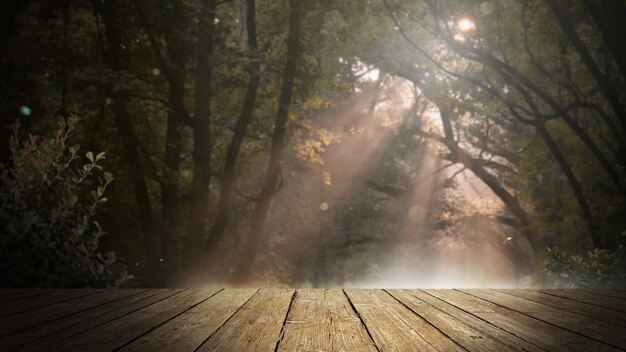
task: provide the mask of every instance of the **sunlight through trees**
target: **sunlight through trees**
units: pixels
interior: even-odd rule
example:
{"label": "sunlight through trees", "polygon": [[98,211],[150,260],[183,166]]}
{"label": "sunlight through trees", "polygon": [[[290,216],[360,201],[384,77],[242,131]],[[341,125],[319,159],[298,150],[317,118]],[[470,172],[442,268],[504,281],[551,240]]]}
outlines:
{"label": "sunlight through trees", "polygon": [[[0,142],[0,246],[3,270],[17,276],[43,264],[55,278],[41,277],[40,285],[64,284],[51,263],[62,262],[65,268],[89,267],[85,281],[107,285],[148,286],[225,284],[312,287],[347,286],[441,287],[452,286],[614,286],[620,284],[626,264],[622,247],[626,242],[626,47],[620,37],[626,28],[626,11],[621,1],[384,0],[356,1],[182,0],[10,1],[4,15]],[[64,136],[57,126],[76,120],[75,129],[60,145],[54,164],[73,154],[69,146],[107,152],[101,167],[116,176],[110,183],[97,167],[68,195],[58,187],[81,172],[83,165],[70,157],[65,169],[73,175],[59,176],[44,162],[15,157],[25,155]],[[97,188],[104,181],[107,202],[98,203],[86,223],[72,220],[70,232],[46,230],[51,219],[77,213],[90,197],[79,190]],[[88,233],[99,233],[82,256],[49,259],[83,244]],[[28,174],[39,174],[46,180],[37,183]],[[114,257],[97,257],[97,253],[114,253]],[[19,122],[20,135],[11,136]]]}

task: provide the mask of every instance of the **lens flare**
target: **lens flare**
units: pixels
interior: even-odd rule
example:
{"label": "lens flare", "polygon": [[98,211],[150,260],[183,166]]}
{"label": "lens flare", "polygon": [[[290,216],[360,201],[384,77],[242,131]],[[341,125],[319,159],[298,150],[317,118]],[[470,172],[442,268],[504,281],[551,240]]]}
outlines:
{"label": "lens flare", "polygon": [[32,112],[32,109],[28,106],[25,105],[20,107],[20,113],[25,116],[31,116]]}
{"label": "lens flare", "polygon": [[474,21],[468,18],[462,18],[457,22],[457,26],[459,30],[463,32],[467,32],[475,30],[476,28]]}

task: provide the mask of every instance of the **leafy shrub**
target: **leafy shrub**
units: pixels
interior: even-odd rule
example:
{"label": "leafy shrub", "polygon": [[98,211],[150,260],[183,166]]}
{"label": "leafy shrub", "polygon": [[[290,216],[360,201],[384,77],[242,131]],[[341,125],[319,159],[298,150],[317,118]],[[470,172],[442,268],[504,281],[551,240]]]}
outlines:
{"label": "leafy shrub", "polygon": [[99,163],[104,157],[104,152],[96,155],[88,151],[83,158],[79,153],[79,145],[67,146],[68,140],[77,120],[71,117],[67,122],[61,122],[57,131],[50,137],[29,136],[22,140],[19,135],[19,126],[15,127],[10,143],[11,165],[0,165],[0,284],[6,287],[54,287],[113,286],[119,284],[124,275],[118,268],[114,253],[101,254],[98,250],[99,239],[105,234],[97,222],[93,220],[97,207],[108,200],[102,195],[113,178],[111,173],[103,172]]}
{"label": "leafy shrub", "polygon": [[617,249],[612,251],[595,249],[585,256],[568,253],[558,248],[548,249],[548,257],[545,263],[544,278],[544,285],[551,286],[569,288],[604,288],[625,286],[626,282],[626,250],[622,245]]}

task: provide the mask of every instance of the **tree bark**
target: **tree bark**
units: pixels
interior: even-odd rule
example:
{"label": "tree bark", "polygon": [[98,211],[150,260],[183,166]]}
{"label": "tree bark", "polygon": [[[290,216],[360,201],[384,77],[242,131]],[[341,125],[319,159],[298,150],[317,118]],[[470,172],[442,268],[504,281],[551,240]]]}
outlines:
{"label": "tree bark", "polygon": [[[128,166],[130,180],[134,190],[142,239],[143,256],[146,261],[153,264],[156,262],[156,254],[158,234],[155,224],[147,185],[144,170],[142,166],[140,150],[136,136],[127,107],[127,95],[123,92],[111,92],[114,117],[114,122],[122,143],[124,155]],[[122,70],[122,64],[121,54],[122,36],[119,27],[118,1],[114,0],[108,0],[100,5],[94,4],[95,8],[101,15],[106,28],[106,38],[108,42],[108,46],[103,54],[104,63],[112,70]]]}
{"label": "tree bark", "polygon": [[[615,186],[625,195],[624,191],[620,185],[620,176],[607,158],[600,150],[595,143],[570,115],[566,109],[565,109],[546,92],[526,76],[514,67],[483,51],[476,47],[467,47],[442,34],[442,37],[454,51],[466,59],[478,62],[493,69],[524,96],[527,103],[533,107],[533,113],[535,118],[539,119],[543,118],[533,99],[529,94],[524,87],[526,87],[544,101],[552,110],[556,116],[561,117],[568,126],[581,140],[594,156],[601,165]],[[461,78],[466,78],[472,82],[475,82],[470,78],[461,74],[455,74]],[[499,99],[502,100],[501,96],[493,95]],[[506,101],[503,102],[508,105]]]}
{"label": "tree bark", "polygon": [[212,94],[211,89],[213,42],[215,27],[216,0],[204,0],[203,4],[207,14],[206,22],[202,26],[201,36],[199,40],[198,46],[196,74],[195,111],[193,123],[193,148],[192,157],[194,166],[191,188],[189,194],[189,208],[187,234],[185,250],[185,258],[189,264],[199,260],[202,250],[209,210],[209,189],[211,173],[211,132],[210,128],[211,118],[211,110],[210,103]]}
{"label": "tree bark", "polygon": [[515,197],[508,192],[494,176],[485,170],[483,166],[473,160],[469,154],[457,145],[455,141],[450,116],[450,111],[445,107],[438,104],[442,123],[444,128],[444,142],[450,151],[455,161],[461,163],[468,169],[486,185],[498,196],[517,220],[520,226],[518,229],[528,240],[536,255],[540,253],[544,250],[543,242],[539,235],[529,228],[530,223],[526,212],[521,206]]}
{"label": "tree bark", "polygon": [[595,248],[603,248],[602,240],[595,228],[591,211],[587,200],[584,194],[582,187],[579,182],[565,157],[543,124],[540,121],[537,125],[537,130],[566,177],[579,206],[582,218],[585,223],[585,232],[589,233]]}
{"label": "tree bark", "polygon": [[251,61],[249,65],[249,77],[242,112],[235,126],[234,133],[229,145],[224,163],[221,179],[220,197],[215,218],[207,241],[205,245],[208,257],[213,257],[217,250],[226,228],[228,224],[231,210],[232,188],[235,181],[235,170],[240,148],[244,140],[247,128],[252,118],[257,95],[257,91],[260,83],[260,61],[258,55],[255,15],[255,0],[246,0],[246,24],[249,54]]}
{"label": "tree bark", "polygon": [[178,245],[174,239],[174,235],[180,225],[180,181],[179,183],[182,147],[182,130],[183,126],[182,117],[186,115],[185,102],[185,71],[186,57],[184,49],[170,39],[166,37],[167,52],[169,60],[169,66],[163,68],[169,85],[168,100],[168,110],[166,140],[164,153],[165,169],[161,190],[161,226],[162,230],[161,247],[161,254],[169,263],[175,257]]}
{"label": "tree bark", "polygon": [[[539,135],[546,144],[550,152],[565,175],[577,201],[585,226],[585,231],[589,233],[596,248],[603,248],[601,237],[596,232],[590,208],[581,186],[570,165],[566,158],[544,125],[545,121],[539,117],[531,124],[537,131]],[[563,114],[562,117],[566,123],[584,142],[588,140],[591,145],[595,146],[581,127],[572,119],[567,114]],[[522,95],[536,116],[539,116],[539,109],[528,92],[516,82],[512,80],[508,80]],[[511,104],[505,103],[511,112],[519,121],[524,122],[522,118]],[[551,98],[543,100],[552,105],[554,110],[555,103]],[[530,86],[535,86],[531,82]],[[597,149],[589,148],[593,151]],[[535,90],[540,89],[536,86]]]}
{"label": "tree bark", "polygon": [[580,56],[602,92],[609,103],[625,133],[626,131],[626,113],[617,93],[612,89],[605,74],[601,72],[591,54],[576,32],[569,16],[558,4],[555,0],[547,0],[549,6],[553,14],[564,32]]}
{"label": "tree bark", "polygon": [[610,1],[582,0],[583,5],[587,8],[594,22],[600,31],[605,43],[616,61],[621,72],[622,77],[626,82],[626,45],[623,44],[623,33],[626,33],[626,8],[623,1]]}
{"label": "tree bark", "polygon": [[[546,144],[550,152],[565,175],[577,201],[585,226],[585,232],[589,232],[595,248],[603,248],[601,237],[596,232],[590,208],[581,186],[570,165],[566,158],[544,125],[545,121],[538,117],[532,124],[537,131],[539,135]],[[566,123],[583,141],[589,147],[586,141],[595,146],[583,129],[567,114],[563,112],[562,117]],[[520,93],[531,108],[534,116],[540,116],[539,109],[528,92],[516,82],[511,79],[506,78]],[[524,122],[512,105],[505,103],[513,115],[522,122]],[[538,94],[545,94],[531,82],[525,84]],[[557,108],[557,103],[549,98],[543,98],[556,112]],[[519,75],[525,82],[527,79],[519,73],[515,73]],[[595,149],[599,154],[599,149],[589,148],[593,152]],[[517,72],[514,68],[510,67],[512,72]],[[612,166],[609,166],[613,172]]]}
{"label": "tree bark", "polygon": [[296,72],[296,66],[301,51],[299,42],[301,26],[301,4],[299,0],[289,0],[289,28],[286,64],[279,103],[278,111],[276,116],[268,165],[257,204],[251,216],[249,234],[241,257],[241,261],[233,277],[235,282],[239,284],[248,281],[263,234],[266,220],[270,206],[278,185],[281,171],[280,164],[287,140],[286,125],[288,118]]}

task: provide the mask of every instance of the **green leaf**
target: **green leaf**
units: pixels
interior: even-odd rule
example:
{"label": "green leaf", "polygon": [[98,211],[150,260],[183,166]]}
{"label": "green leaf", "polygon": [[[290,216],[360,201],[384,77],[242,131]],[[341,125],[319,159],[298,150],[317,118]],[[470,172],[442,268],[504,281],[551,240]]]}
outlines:
{"label": "green leaf", "polygon": [[113,179],[113,174],[109,172],[104,172],[103,174],[104,178],[107,183],[111,182]]}
{"label": "green leaf", "polygon": [[93,163],[94,161],[94,157],[92,152],[90,151],[88,152],[87,152],[85,156]]}

